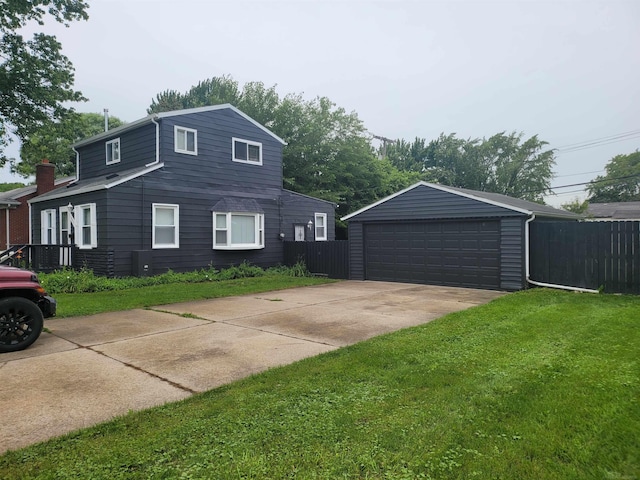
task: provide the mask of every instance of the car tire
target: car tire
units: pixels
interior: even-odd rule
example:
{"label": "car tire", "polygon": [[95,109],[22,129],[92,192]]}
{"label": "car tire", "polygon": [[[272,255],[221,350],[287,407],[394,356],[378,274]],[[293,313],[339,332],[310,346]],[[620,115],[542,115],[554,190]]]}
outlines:
{"label": "car tire", "polygon": [[19,351],[26,348],[36,341],[43,329],[43,314],[37,305],[33,302],[25,298],[19,297],[11,297],[0,300],[0,353]]}

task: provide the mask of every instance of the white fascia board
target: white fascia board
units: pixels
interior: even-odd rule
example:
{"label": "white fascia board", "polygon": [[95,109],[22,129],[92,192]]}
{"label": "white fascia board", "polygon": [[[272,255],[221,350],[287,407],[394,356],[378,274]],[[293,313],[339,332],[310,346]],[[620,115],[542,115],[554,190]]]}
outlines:
{"label": "white fascia board", "polygon": [[390,200],[411,190],[421,185],[429,185],[425,182],[421,181],[404,189],[375,202],[375,203],[362,208],[352,213],[341,218],[342,221],[345,221],[366,211]]}
{"label": "white fascia board", "polygon": [[424,181],[421,181],[396,193],[382,199],[353,213],[341,218],[341,220],[345,221],[368,210],[388,201],[411,190],[420,186],[424,186],[429,187],[453,194],[496,206],[521,213],[528,215],[532,215],[532,211],[516,207],[463,192],[457,191],[441,185],[429,183]]}
{"label": "white fascia board", "polygon": [[[109,189],[163,167],[163,162],[158,164],[155,164],[150,167],[123,177],[119,177],[115,180],[113,182],[90,185],[76,189],[70,192],[68,191],[59,191],[55,190],[56,193],[48,195],[44,198],[36,197],[28,201],[29,204],[52,200],[61,198],[77,196],[78,195],[91,192],[105,189]],[[63,187],[59,190],[65,190]]]}
{"label": "white fascia board", "polygon": [[206,106],[187,109],[163,112],[149,115],[145,117],[80,141],[72,145],[73,148],[77,148],[117,135],[122,132],[130,130],[151,122],[156,119],[199,113],[218,110],[229,109],[235,112],[285,146],[287,144],[284,140],[272,132],[267,128],[231,104],[222,104],[220,105]]}
{"label": "white fascia board", "polygon": [[481,197],[465,192],[461,192],[457,190],[451,189],[445,186],[430,183],[426,182],[421,182],[423,185],[460,196],[496,206],[521,213],[528,215],[532,215],[533,211],[513,206],[496,201]]}
{"label": "white fascia board", "polygon": [[157,118],[155,114],[149,115],[143,118],[127,124],[114,128],[93,136],[82,140],[72,145],[72,148],[78,148],[101,140],[109,137],[116,136],[122,132],[130,130],[151,122],[153,118]]}
{"label": "white fascia board", "polygon": [[227,103],[227,104],[199,107],[188,109],[171,111],[158,113],[155,117],[160,118],[172,117],[176,116],[207,112],[226,109],[230,109],[275,139],[283,145],[288,145],[285,141],[267,128],[234,106]]}

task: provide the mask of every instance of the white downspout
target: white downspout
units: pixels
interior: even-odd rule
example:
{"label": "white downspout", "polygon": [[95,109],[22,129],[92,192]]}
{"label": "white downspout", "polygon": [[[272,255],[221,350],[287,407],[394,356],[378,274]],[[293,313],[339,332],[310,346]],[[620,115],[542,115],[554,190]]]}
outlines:
{"label": "white downspout", "polygon": [[79,153],[76,149],[72,147],[72,150],[75,152],[76,156],[76,162],[75,177],[77,178],[70,183],[74,183],[78,181],[79,179]]}
{"label": "white downspout", "polygon": [[146,167],[150,167],[151,166],[159,163],[160,159],[160,154],[159,150],[160,146],[159,147],[160,140],[159,123],[156,121],[157,117],[152,117],[150,121],[156,125],[156,149],[155,160],[152,162],[145,165]]}
{"label": "white downspout", "polygon": [[589,289],[562,285],[539,282],[530,279],[530,223],[537,217],[533,214],[525,223],[525,271],[526,281],[531,284],[543,287],[562,289],[573,291],[589,293],[599,293],[598,290]]}

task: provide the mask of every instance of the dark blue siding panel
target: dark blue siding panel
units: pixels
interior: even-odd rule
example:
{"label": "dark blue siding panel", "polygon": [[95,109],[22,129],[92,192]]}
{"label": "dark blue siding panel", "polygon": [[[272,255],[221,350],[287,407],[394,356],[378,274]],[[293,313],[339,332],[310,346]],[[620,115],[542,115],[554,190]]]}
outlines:
{"label": "dark blue siding panel", "polygon": [[[285,233],[283,240],[287,241],[294,240],[294,225],[307,225],[309,221],[314,222],[314,213],[327,213],[327,240],[331,241],[335,240],[335,210],[333,204],[325,201],[320,200],[293,192],[284,190],[281,197],[281,233]],[[314,230],[312,229],[312,236]]]}
{"label": "dark blue siding panel", "polygon": [[[91,144],[78,149],[80,156],[80,180],[117,173],[129,169],[141,167],[155,160],[156,150],[156,129],[154,124],[147,124],[135,129]],[[106,142],[120,137],[121,161],[110,165],[106,165]]]}
{"label": "dark blue siding panel", "polygon": [[501,233],[501,243],[500,247],[501,257],[500,285],[503,290],[519,290],[525,287],[525,271],[524,218],[502,218],[500,223]]}
{"label": "dark blue siding panel", "polygon": [[350,279],[357,280],[365,280],[364,265],[364,249],[363,226],[362,222],[355,222],[351,221],[348,225],[349,247],[350,269]]}
{"label": "dark blue siding panel", "polygon": [[483,218],[497,216],[523,216],[520,213],[507,209],[432,188],[425,185],[421,185],[398,196],[372,208],[358,215],[353,219],[361,222],[370,221],[383,221],[470,218]]}
{"label": "dark blue siding panel", "polygon": [[[161,119],[161,158],[167,170],[177,179],[181,178],[196,184],[206,178],[210,183],[244,187],[251,185],[260,188],[282,188],[282,144],[267,133],[231,110],[217,110]],[[232,161],[232,141],[233,137],[262,143],[263,165],[255,165]],[[197,130],[198,156],[174,152],[174,125],[176,125]]]}

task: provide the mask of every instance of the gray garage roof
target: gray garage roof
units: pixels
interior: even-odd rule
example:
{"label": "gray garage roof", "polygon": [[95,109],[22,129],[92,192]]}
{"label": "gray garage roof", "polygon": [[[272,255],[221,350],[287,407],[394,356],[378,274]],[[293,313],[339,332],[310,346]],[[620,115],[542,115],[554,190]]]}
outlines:
{"label": "gray garage roof", "polygon": [[342,220],[348,220],[390,200],[419,187],[427,187],[431,188],[488,204],[530,216],[533,215],[547,217],[571,219],[579,219],[584,217],[570,212],[544,205],[495,193],[478,191],[447,186],[421,181],[405,189],[387,197],[342,218]]}
{"label": "gray garage roof", "polygon": [[631,220],[640,220],[640,201],[633,202],[620,202],[598,203],[590,203],[586,213],[591,217],[600,218],[609,218],[613,220],[622,220],[626,219]]}

